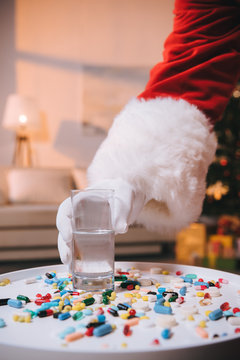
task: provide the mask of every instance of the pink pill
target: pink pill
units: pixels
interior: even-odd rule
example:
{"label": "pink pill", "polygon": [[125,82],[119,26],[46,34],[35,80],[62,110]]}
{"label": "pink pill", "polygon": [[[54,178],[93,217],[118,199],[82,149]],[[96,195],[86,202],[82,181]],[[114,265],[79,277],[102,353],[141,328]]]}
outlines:
{"label": "pink pill", "polygon": [[203,328],[198,326],[198,327],[195,328],[196,333],[202,338],[208,338],[208,334],[206,330]]}
{"label": "pink pill", "polygon": [[219,278],[218,281],[223,284],[228,284],[229,282],[227,279]]}
{"label": "pink pill", "polygon": [[135,317],[135,318],[130,319],[125,322],[125,325],[132,326],[138,325],[139,323],[139,318]]}

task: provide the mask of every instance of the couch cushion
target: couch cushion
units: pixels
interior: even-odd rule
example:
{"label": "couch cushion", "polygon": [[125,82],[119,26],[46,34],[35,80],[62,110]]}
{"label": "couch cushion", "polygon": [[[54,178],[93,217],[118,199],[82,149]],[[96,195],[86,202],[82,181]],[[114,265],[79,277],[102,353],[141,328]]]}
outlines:
{"label": "couch cushion", "polygon": [[26,226],[32,227],[37,226],[41,227],[50,226],[56,226],[56,217],[58,206],[53,204],[54,205],[41,204],[37,205],[29,204],[24,205],[20,204],[10,205],[0,206],[0,228],[15,227],[28,227]]}
{"label": "couch cushion", "polygon": [[70,169],[38,168],[13,168],[8,171],[7,177],[8,187],[8,195],[10,203],[39,204],[59,204],[68,197],[70,196],[70,191],[73,187],[73,183],[71,171]]}

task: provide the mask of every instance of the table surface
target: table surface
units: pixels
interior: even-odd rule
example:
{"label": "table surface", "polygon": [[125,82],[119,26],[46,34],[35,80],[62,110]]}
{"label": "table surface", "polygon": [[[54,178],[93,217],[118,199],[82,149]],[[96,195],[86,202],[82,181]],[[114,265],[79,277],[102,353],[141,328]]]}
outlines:
{"label": "table surface", "polygon": [[[133,268],[140,270],[141,278],[153,278],[159,282],[161,286],[179,291],[173,288],[174,282],[177,278],[176,271],[181,271],[183,275],[196,274],[197,278],[202,278],[206,281],[212,280],[217,281],[220,277],[228,280],[229,284],[222,284],[220,291],[222,296],[211,299],[212,304],[207,306],[200,306],[194,285],[188,288],[184,304],[171,303],[173,314],[178,324],[171,329],[172,335],[170,339],[162,339],[161,334],[162,328],[155,323],[158,316],[153,310],[154,303],[149,303],[151,310],[145,313],[150,319],[142,319],[138,326],[132,327],[132,335],[127,337],[123,334],[124,320],[119,317],[115,318],[106,311],[106,321],[117,326],[112,333],[101,338],[84,336],[81,340],[70,343],[60,339],[58,335],[69,326],[75,326],[78,332],[80,323],[88,324],[97,315],[87,316],[80,321],[75,321],[71,318],[64,321],[50,317],[40,318],[34,317],[30,323],[13,322],[13,314],[26,315],[25,309],[35,310],[40,308],[33,302],[24,305],[22,309],[16,309],[9,306],[0,306],[0,318],[5,320],[6,326],[0,329],[0,356],[2,360],[20,357],[26,359],[95,359],[96,355],[100,359],[127,359],[131,360],[138,359],[174,359],[183,357],[189,359],[194,355],[195,359],[201,358],[210,352],[220,359],[240,344],[240,334],[235,332],[236,326],[230,325],[224,317],[216,321],[207,321],[206,329],[209,335],[209,339],[203,339],[196,334],[195,329],[201,320],[207,320],[205,310],[215,310],[226,301],[230,303],[231,308],[240,307],[240,276],[238,275],[211,269],[174,264],[123,262],[116,262],[115,268],[121,268],[123,272]],[[10,278],[11,284],[0,287],[0,298],[15,298],[21,294],[27,296],[32,300],[36,299],[37,292],[43,295],[47,293],[54,295],[54,288],[44,282],[46,272],[56,271],[58,278],[64,277],[68,274],[64,264],[17,271],[0,275],[0,283],[3,278]],[[183,315],[182,311],[185,306],[197,306],[198,313],[193,315],[194,321],[187,320]],[[127,299],[124,294],[129,291],[117,288],[117,297],[114,303],[123,302]],[[151,274],[150,269],[154,267],[160,267],[170,273],[168,275],[160,274]],[[26,284],[24,280],[40,276],[43,278],[32,284]],[[156,285],[147,286],[147,290],[156,291]],[[153,345],[153,339],[159,339],[160,345]],[[93,310],[101,305],[95,304],[91,306]],[[139,290],[144,294],[143,287]],[[153,326],[146,327],[147,323]]]}

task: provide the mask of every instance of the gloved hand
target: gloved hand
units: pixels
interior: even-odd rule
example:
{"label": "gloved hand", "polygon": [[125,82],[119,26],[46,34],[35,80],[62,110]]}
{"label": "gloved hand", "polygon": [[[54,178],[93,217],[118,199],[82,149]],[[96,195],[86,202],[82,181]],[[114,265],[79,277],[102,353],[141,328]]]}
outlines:
{"label": "gloved hand", "polygon": [[[112,224],[115,234],[120,233],[125,233],[128,229],[128,225],[132,224],[135,221],[146,202],[145,195],[137,191],[127,182],[120,178],[115,179],[106,179],[87,188],[90,189],[114,189],[114,199],[113,208],[111,209],[112,217]],[[61,260],[64,264],[68,265],[71,263],[72,241],[72,226],[71,222],[72,214],[72,209],[71,198],[69,197],[60,204],[57,215],[56,224],[59,232],[58,239],[58,248]]]}

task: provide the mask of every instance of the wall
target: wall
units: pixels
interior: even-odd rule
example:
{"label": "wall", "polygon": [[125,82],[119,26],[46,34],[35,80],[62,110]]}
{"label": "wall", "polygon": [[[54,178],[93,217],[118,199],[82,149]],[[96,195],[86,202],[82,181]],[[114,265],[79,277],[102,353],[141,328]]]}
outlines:
{"label": "wall", "polygon": [[[0,0],[0,41],[1,45],[0,76],[2,80],[0,92],[0,122],[1,120],[7,95],[12,92],[33,96],[37,99],[42,113],[42,128],[38,133],[32,134],[32,147],[35,166],[54,166],[58,167],[87,166],[111,125],[113,118],[130,98],[142,91],[147,80],[149,71],[154,64],[160,60],[164,41],[172,27],[173,0],[29,0]],[[14,134],[0,126],[0,165],[10,165],[14,148]]]}

